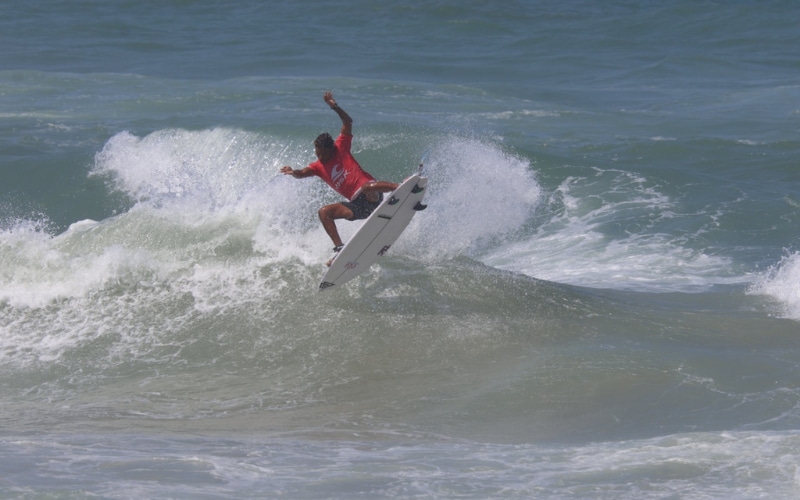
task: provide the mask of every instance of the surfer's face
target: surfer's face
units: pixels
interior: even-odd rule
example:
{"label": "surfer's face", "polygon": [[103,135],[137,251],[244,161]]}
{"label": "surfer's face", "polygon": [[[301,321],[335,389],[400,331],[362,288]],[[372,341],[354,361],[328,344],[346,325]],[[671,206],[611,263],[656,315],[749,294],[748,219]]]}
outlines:
{"label": "surfer's face", "polygon": [[326,148],[316,145],[315,146],[315,154],[320,161],[326,161],[332,157],[334,150],[332,149]]}
{"label": "surfer's face", "polygon": [[335,144],[333,139],[327,132],[319,135],[314,141],[315,153],[320,161],[324,162],[330,159],[334,156],[335,148]]}

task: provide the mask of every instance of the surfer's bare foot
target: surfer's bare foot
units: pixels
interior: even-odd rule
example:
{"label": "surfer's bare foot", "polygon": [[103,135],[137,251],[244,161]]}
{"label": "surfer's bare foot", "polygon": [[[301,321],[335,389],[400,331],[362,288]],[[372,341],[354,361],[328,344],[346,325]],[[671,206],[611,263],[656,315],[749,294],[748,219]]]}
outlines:
{"label": "surfer's bare foot", "polygon": [[344,246],[343,244],[339,244],[341,245],[336,245],[333,250],[334,251],[334,255],[328,262],[327,260],[326,266],[329,267],[331,266],[336,257],[339,252]]}

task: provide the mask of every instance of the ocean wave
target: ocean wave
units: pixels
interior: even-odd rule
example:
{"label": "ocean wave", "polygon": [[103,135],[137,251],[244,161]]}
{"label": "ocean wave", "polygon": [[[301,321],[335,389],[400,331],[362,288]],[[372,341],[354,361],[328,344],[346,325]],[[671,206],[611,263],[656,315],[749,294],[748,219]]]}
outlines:
{"label": "ocean wave", "polygon": [[569,176],[548,194],[527,234],[491,249],[480,257],[481,261],[489,265],[543,279],[589,287],[652,292],[703,291],[714,285],[748,282],[751,278],[732,269],[732,260],[725,256],[711,254],[685,236],[659,229],[679,217],[677,203],[661,191],[656,183],[637,173],[618,170],[593,168],[585,170],[586,174]]}

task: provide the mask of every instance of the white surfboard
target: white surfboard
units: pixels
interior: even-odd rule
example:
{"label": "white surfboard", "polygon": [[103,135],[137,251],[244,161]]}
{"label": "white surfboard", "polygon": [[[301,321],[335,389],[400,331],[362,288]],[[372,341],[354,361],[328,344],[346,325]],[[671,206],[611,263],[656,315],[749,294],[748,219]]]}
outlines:
{"label": "white surfboard", "polygon": [[403,182],[395,191],[385,194],[382,202],[335,257],[319,286],[320,291],[329,289],[347,282],[367,270],[377,259],[385,254],[407,226],[416,213],[425,208],[422,201],[427,183],[427,178],[414,174]]}

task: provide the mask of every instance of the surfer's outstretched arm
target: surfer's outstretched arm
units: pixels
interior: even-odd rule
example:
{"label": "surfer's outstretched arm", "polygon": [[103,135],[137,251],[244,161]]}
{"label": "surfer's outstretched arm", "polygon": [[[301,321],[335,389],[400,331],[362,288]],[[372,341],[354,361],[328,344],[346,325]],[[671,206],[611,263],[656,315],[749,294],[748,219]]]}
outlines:
{"label": "surfer's outstretched arm", "polygon": [[280,172],[286,175],[290,175],[297,179],[302,178],[309,177],[315,175],[313,171],[309,168],[298,169],[294,169],[289,166],[285,166],[280,169]]}
{"label": "surfer's outstretched arm", "polygon": [[343,135],[352,135],[352,118],[340,107],[338,105],[334,99],[332,92],[326,91],[323,97],[326,103],[337,113],[340,118],[342,122],[342,128],[340,133]]}

